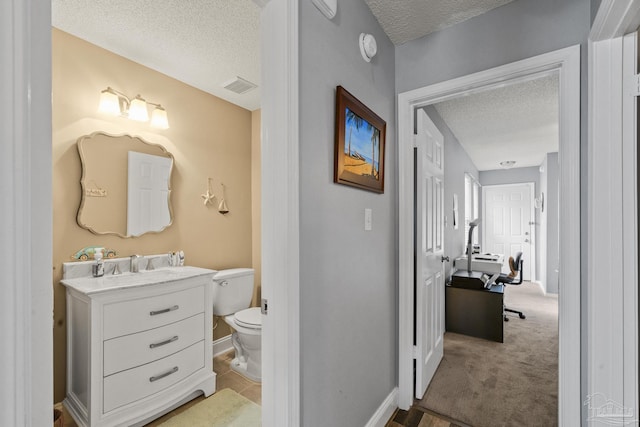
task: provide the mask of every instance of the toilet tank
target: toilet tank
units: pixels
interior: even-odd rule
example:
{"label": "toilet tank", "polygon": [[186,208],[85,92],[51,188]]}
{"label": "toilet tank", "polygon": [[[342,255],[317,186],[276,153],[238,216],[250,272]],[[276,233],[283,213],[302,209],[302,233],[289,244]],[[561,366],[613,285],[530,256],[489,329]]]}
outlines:
{"label": "toilet tank", "polygon": [[213,289],[212,293],[213,299],[213,314],[217,316],[224,316],[229,315],[250,307],[254,286],[254,270],[251,268],[235,268],[233,269],[221,270],[216,273],[213,278]]}

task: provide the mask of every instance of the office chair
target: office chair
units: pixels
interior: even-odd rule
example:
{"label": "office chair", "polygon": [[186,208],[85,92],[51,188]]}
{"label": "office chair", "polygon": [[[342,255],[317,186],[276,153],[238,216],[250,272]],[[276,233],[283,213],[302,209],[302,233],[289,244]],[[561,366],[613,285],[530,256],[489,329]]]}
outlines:
{"label": "office chair", "polygon": [[[518,285],[522,284],[523,280],[522,265],[523,267],[522,252],[517,252],[515,259],[512,257],[509,258],[509,264],[511,271],[510,275],[505,274],[501,274],[495,281],[497,283],[501,283],[513,285]],[[521,319],[525,319],[527,317],[520,311],[510,309],[505,306],[504,309],[505,312],[510,312],[518,314]],[[504,322],[509,320],[505,314],[504,317]],[[516,277],[518,277],[518,281],[516,281]]]}

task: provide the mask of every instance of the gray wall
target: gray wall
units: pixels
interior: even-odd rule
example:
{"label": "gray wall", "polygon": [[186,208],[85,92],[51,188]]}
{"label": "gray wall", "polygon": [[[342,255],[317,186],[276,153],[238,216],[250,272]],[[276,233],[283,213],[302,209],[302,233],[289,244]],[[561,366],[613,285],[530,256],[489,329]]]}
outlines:
{"label": "gray wall", "polygon": [[540,175],[540,190],[537,194],[544,193],[544,209],[540,213],[539,229],[540,237],[539,241],[540,257],[538,258],[539,266],[539,279],[542,282],[545,292],[558,294],[559,244],[559,170],[558,152],[555,153],[548,153],[545,157]]}
{"label": "gray wall", "polygon": [[[533,182],[534,184],[534,197],[540,194],[540,176],[539,167],[527,167],[525,168],[502,169],[498,170],[481,171],[479,175],[479,181],[482,186],[493,185],[511,184]],[[534,273],[536,280],[540,280],[540,263],[536,261],[541,258],[540,231],[540,227],[535,227],[535,248],[536,264]],[[541,220],[540,215],[540,210],[535,209],[535,220],[536,224],[540,224]],[[530,260],[523,260],[526,262],[530,262]]]}
{"label": "gray wall", "polygon": [[[450,263],[445,263],[445,277],[449,277],[454,258],[463,254],[465,250],[465,228],[464,224],[465,212],[465,195],[464,174],[468,173],[477,179],[479,175],[477,169],[462,146],[434,107],[430,105],[423,108],[444,137],[445,184],[444,201],[446,223],[444,238],[445,255],[450,256]],[[458,198],[459,218],[460,223],[457,230],[453,228],[453,194],[457,194]]]}
{"label": "gray wall", "polygon": [[[396,52],[396,88],[398,93],[477,72],[569,46],[583,44],[583,65],[586,57],[586,42],[590,26],[590,5],[588,1],[580,0],[517,0],[446,29],[439,31],[397,47]],[[586,81],[586,68],[583,73]]]}
{"label": "gray wall", "polygon": [[[547,233],[548,208],[545,206],[544,210],[540,210],[538,225],[539,237],[538,244],[539,244],[537,253],[538,269],[539,274],[538,278],[542,284],[545,293],[547,292],[548,280]],[[544,193],[544,198],[548,197],[548,156],[545,156],[544,160],[541,166],[540,179],[540,187],[536,197],[540,197],[540,193]]]}
{"label": "gray wall", "polygon": [[536,191],[538,191],[540,187],[540,179],[539,166],[529,167],[507,169],[503,169],[483,171],[479,172],[479,180],[481,185],[493,185],[510,184],[530,182],[534,182]]}
{"label": "gray wall", "polygon": [[[301,395],[301,425],[306,427],[323,426],[364,426],[397,384],[397,191],[394,71],[394,48],[363,1],[340,2],[337,15],[332,21],[327,20],[308,0],[300,3],[300,189]],[[340,84],[387,122],[384,195],[333,183],[335,99],[335,87]],[[378,53],[369,64],[364,61],[359,52],[358,37],[361,32],[372,33],[377,39]],[[364,231],[364,208],[373,208],[373,231]]]}
{"label": "gray wall", "polygon": [[546,165],[545,172],[547,178],[544,207],[547,221],[546,251],[547,255],[546,259],[547,263],[546,280],[546,292],[558,294],[558,288],[559,250],[559,165],[558,153],[548,153],[546,159]]}
{"label": "gray wall", "polygon": [[601,3],[601,0],[591,0],[590,5],[591,3],[591,21],[593,24],[593,20],[594,20]]}

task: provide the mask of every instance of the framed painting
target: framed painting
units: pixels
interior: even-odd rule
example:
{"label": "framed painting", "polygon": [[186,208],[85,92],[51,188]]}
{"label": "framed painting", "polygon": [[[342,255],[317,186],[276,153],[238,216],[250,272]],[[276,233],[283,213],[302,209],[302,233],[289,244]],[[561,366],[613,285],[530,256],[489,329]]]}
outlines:
{"label": "framed painting", "polygon": [[336,114],[335,147],[334,182],[378,193],[384,193],[384,165],[386,122],[342,87],[338,86],[336,90]]}

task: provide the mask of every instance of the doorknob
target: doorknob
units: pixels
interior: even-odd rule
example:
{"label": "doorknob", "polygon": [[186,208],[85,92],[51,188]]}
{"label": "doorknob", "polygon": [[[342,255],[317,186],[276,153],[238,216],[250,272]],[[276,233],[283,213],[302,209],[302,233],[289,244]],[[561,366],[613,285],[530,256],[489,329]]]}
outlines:
{"label": "doorknob", "polygon": [[441,256],[441,262],[449,262],[450,260],[449,256]]}
{"label": "doorknob", "polygon": [[526,239],[523,241],[528,242],[529,242],[529,239]]}

